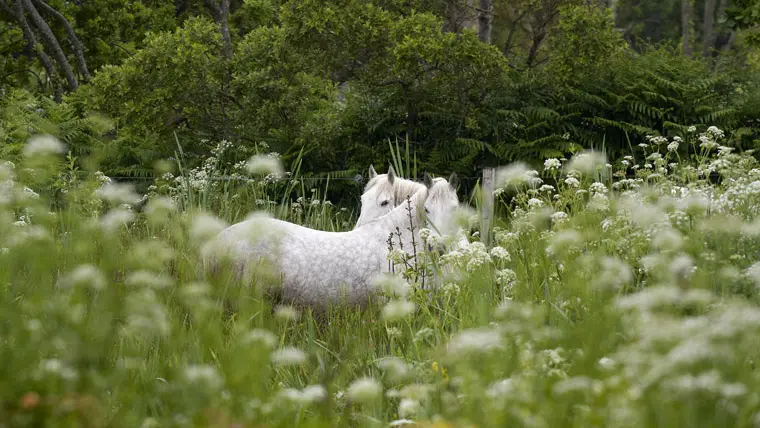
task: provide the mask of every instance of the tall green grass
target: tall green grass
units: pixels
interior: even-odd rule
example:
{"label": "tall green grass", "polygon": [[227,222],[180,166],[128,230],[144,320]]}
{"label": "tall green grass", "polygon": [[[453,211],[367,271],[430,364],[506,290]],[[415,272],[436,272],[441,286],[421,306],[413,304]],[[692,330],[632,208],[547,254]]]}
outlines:
{"label": "tall green grass", "polygon": [[[337,307],[320,314],[305,308],[283,307],[249,283],[241,283],[227,270],[211,273],[199,270],[201,248],[216,231],[261,206],[279,217],[327,230],[349,229],[355,217],[324,202],[324,190],[301,187],[295,171],[287,182],[251,182],[195,188],[192,195],[169,189],[178,181],[158,182],[146,202],[125,187],[105,187],[96,179],[64,182],[55,193],[41,191],[67,170],[55,155],[36,153],[14,166],[0,165],[0,424],[7,426],[216,426],[396,426],[413,422],[420,426],[754,426],[760,418],[760,380],[755,369],[760,335],[758,240],[760,170],[754,157],[706,147],[697,158],[680,157],[661,143],[637,149],[638,168],[610,159],[612,181],[603,183],[592,178],[605,164],[592,163],[586,173],[547,168],[540,177],[556,179],[552,190],[536,183],[509,188],[496,198],[510,217],[500,219],[492,249],[476,243],[435,260],[446,268],[435,291],[411,287],[407,299],[417,305],[413,313],[390,318],[382,299],[363,308]],[[720,185],[709,181],[711,171],[722,175]],[[717,132],[704,133],[711,142],[721,141]],[[696,137],[685,143],[700,148]],[[51,213],[51,199],[60,201]]]}

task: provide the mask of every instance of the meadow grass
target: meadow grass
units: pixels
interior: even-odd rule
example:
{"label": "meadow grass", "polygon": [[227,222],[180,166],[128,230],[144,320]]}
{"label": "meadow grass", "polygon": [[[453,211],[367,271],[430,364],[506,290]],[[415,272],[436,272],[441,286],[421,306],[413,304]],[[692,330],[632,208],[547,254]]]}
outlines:
{"label": "meadow grass", "polygon": [[211,179],[231,172],[216,166],[160,178],[145,198],[101,175],[77,181],[51,141],[31,143],[23,161],[0,166],[0,426],[103,426],[146,427],[183,426],[492,426],[561,427],[616,426],[754,426],[760,422],[760,378],[754,366],[760,353],[760,310],[757,305],[760,189],[760,168],[751,153],[736,154],[721,145],[722,131],[712,128],[670,141],[657,136],[633,155],[610,164],[597,153],[583,153],[570,160],[548,159],[541,174],[516,164],[500,171],[496,228],[491,249],[480,244],[475,230],[470,247],[420,258],[443,268],[437,289],[417,287],[424,262],[385,280],[407,295],[387,305],[380,299],[363,308],[335,308],[324,313],[279,305],[259,287],[237,281],[227,269],[212,274],[199,269],[203,245],[227,224],[261,208],[280,218],[326,230],[350,230],[357,216],[327,203],[320,190],[300,188],[297,174],[278,181],[267,177],[239,184]]}

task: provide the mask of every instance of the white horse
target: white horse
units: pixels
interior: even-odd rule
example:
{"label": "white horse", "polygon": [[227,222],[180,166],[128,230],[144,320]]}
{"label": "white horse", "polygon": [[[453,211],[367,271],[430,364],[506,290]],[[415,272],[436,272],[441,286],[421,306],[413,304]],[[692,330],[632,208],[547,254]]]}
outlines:
{"label": "white horse", "polygon": [[[424,218],[444,234],[452,223],[450,218],[459,204],[455,188],[444,178],[433,179],[426,173],[424,186],[410,198],[410,204],[401,204],[386,215],[348,232],[329,232],[316,230],[267,217],[254,217],[223,230],[217,237],[217,243],[222,245],[221,249],[228,250],[232,262],[238,269],[238,274],[245,278],[255,278],[262,262],[273,270],[281,282],[280,294],[284,302],[321,308],[340,303],[363,305],[376,291],[371,282],[374,277],[388,270],[389,235],[394,232],[394,244],[397,249],[400,242],[404,250],[411,254],[415,245],[420,252],[422,243],[418,233]],[[449,181],[456,181],[456,175],[452,174]]]}
{"label": "white horse", "polygon": [[390,167],[387,174],[377,174],[373,166],[369,165],[369,180],[361,197],[361,211],[355,227],[356,229],[386,214],[404,202],[415,193],[423,188],[423,184],[410,180],[401,178],[396,176],[394,168]]}

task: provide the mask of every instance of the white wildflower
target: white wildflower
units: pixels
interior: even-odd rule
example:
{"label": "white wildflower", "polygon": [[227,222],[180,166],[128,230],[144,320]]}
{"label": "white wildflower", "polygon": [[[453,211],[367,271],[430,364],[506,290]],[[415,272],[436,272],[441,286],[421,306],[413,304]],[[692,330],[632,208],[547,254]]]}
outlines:
{"label": "white wildflower", "polygon": [[407,317],[413,314],[417,308],[414,303],[404,300],[395,300],[386,304],[383,308],[382,313],[383,319],[389,322],[396,321]]}
{"label": "white wildflower", "polygon": [[503,269],[501,270],[496,270],[494,275],[495,277],[495,282],[499,285],[503,287],[510,288],[516,283],[517,279],[517,275],[513,270],[509,269]]}
{"label": "white wildflower", "polygon": [[387,295],[393,297],[398,297],[402,298],[406,296],[411,288],[410,284],[401,277],[400,276],[388,273],[381,273],[376,276],[370,281],[371,285],[378,289],[383,291]]}
{"label": "white wildflower", "polygon": [[310,385],[301,390],[293,388],[287,388],[280,391],[279,395],[285,399],[296,404],[303,405],[324,401],[327,397],[327,390],[321,385]]}
{"label": "white wildflower", "polygon": [[420,408],[420,403],[416,400],[411,399],[407,398],[404,398],[399,402],[398,411],[399,416],[403,418],[407,417],[414,416],[419,412]]}
{"label": "white wildflower", "polygon": [[307,359],[306,354],[300,349],[293,347],[284,347],[271,354],[271,359],[274,364],[284,366],[300,365],[305,363]]}
{"label": "white wildflower", "polygon": [[678,278],[686,278],[690,277],[693,273],[695,268],[693,259],[689,256],[685,254],[681,254],[674,258],[671,262],[669,268],[670,272]]}
{"label": "white wildflower", "polygon": [[197,242],[205,242],[214,237],[227,227],[227,223],[215,216],[204,213],[200,213],[194,217],[190,229],[190,238]]}
{"label": "white wildflower", "polygon": [[562,252],[577,249],[582,242],[582,237],[578,231],[570,229],[571,230],[564,230],[557,233],[551,238],[551,242],[545,249],[546,253],[550,255],[556,255]]}
{"label": "white wildflower", "polygon": [[384,371],[391,381],[400,381],[404,379],[409,373],[409,367],[404,361],[397,357],[389,357],[383,359],[378,362],[378,366]]}
{"label": "white wildflower", "polygon": [[145,211],[148,220],[154,222],[158,222],[166,218],[171,213],[176,212],[177,207],[172,199],[160,196],[149,199]]}
{"label": "white wildflower", "polygon": [[593,392],[594,390],[599,391],[601,390],[601,382],[584,376],[577,376],[571,378],[562,380],[558,382],[553,386],[552,391],[555,396],[560,396],[575,392]]}
{"label": "white wildflower", "polygon": [[262,345],[267,348],[272,348],[278,343],[278,339],[271,331],[263,329],[256,328],[244,335],[242,339],[243,343],[251,344]]}
{"label": "white wildflower", "polygon": [[102,230],[106,233],[111,233],[116,231],[119,227],[128,225],[134,221],[135,215],[131,211],[121,208],[115,208],[110,211],[100,219],[100,223]]}
{"label": "white wildflower", "polygon": [[540,199],[534,198],[530,198],[528,201],[528,206],[531,208],[538,208],[542,206],[544,204],[543,203]]}
{"label": "white wildflower", "polygon": [[502,262],[508,262],[511,260],[511,256],[507,250],[500,246],[496,246],[491,249],[490,254],[493,259],[498,260]]}
{"label": "white wildflower", "polygon": [[102,272],[96,267],[90,264],[84,264],[78,266],[62,278],[59,282],[59,286],[65,287],[86,286],[98,290],[104,289],[106,285],[106,279]]}
{"label": "white wildflower", "polygon": [[431,230],[427,228],[421,228],[419,231],[419,235],[422,240],[424,241],[428,241],[431,235]]}
{"label": "white wildflower", "polygon": [[52,155],[66,153],[66,147],[62,142],[52,135],[40,135],[30,138],[25,146],[23,152],[25,156]]}
{"label": "white wildflower", "polygon": [[395,264],[404,264],[410,257],[406,252],[400,249],[396,248],[388,252],[387,259]]}
{"label": "white wildflower", "polygon": [[674,152],[678,150],[679,146],[679,142],[675,140],[673,141],[667,145],[667,150],[670,152]]}
{"label": "white wildflower", "polygon": [[452,337],[448,344],[448,351],[451,355],[458,356],[463,356],[471,354],[486,353],[496,349],[503,349],[503,344],[501,334],[496,330],[489,328],[472,329],[464,330]]}
{"label": "white wildflower", "polygon": [[709,126],[706,132],[709,134],[711,134],[714,138],[719,139],[717,138],[722,138],[725,136],[724,132],[715,126]]}
{"label": "white wildflower", "polygon": [[382,396],[382,387],[379,382],[371,378],[360,378],[351,383],[348,388],[346,394],[349,400],[355,403],[370,403],[375,401]]}
{"label": "white wildflower", "polygon": [[578,179],[573,177],[569,177],[564,180],[564,183],[573,188],[578,188],[580,185],[580,183]]}
{"label": "white wildflower", "polygon": [[124,204],[133,205],[137,204],[141,199],[139,195],[134,191],[134,187],[132,184],[122,183],[109,183],[104,184],[94,192],[101,199],[105,200],[114,205],[120,205]]}
{"label": "white wildflower", "polygon": [[284,175],[284,170],[281,162],[277,157],[260,155],[256,155],[251,158],[246,165],[247,171],[251,174],[267,176],[272,175],[270,176],[280,177]]}
{"label": "white wildflower", "polygon": [[146,270],[139,270],[129,274],[125,281],[125,284],[131,286],[136,286],[161,289],[159,288],[165,288],[171,286],[174,282],[173,278],[164,274],[160,274]]}
{"label": "white wildflower", "polygon": [[561,162],[559,159],[553,158],[549,158],[544,161],[544,169],[548,171],[554,170],[558,170],[561,166]]}
{"label": "white wildflower", "polygon": [[214,366],[201,364],[202,365],[189,365],[185,368],[184,375],[185,380],[190,384],[206,389],[215,390],[220,390],[225,382],[222,377]]}
{"label": "white wildflower", "polygon": [[591,173],[597,170],[598,167],[603,166],[607,163],[606,158],[602,152],[587,150],[573,156],[567,165],[567,170],[577,170],[583,173]]}
{"label": "white wildflower", "polygon": [[459,294],[460,290],[460,289],[459,285],[453,282],[450,282],[445,285],[444,285],[442,290],[443,290],[444,295],[449,296],[455,296]]}
{"label": "white wildflower", "polygon": [[674,252],[680,250],[683,244],[683,240],[679,232],[671,228],[666,228],[656,232],[651,240],[654,247],[662,251],[667,251]]}
{"label": "white wildflower", "polygon": [[633,275],[631,270],[627,263],[617,258],[611,257],[604,257],[601,261],[601,270],[595,281],[596,286],[603,289],[607,289],[616,290],[625,284],[630,283],[633,279]]}
{"label": "white wildflower", "polygon": [[607,187],[602,183],[598,182],[595,182],[591,184],[590,188],[589,188],[592,193],[597,193],[606,194],[608,191]]}
{"label": "white wildflower", "polygon": [[496,186],[499,187],[507,187],[506,186],[519,184],[524,182],[529,178],[527,174],[529,170],[526,164],[521,162],[516,162],[501,168],[496,171]]}
{"label": "white wildflower", "polygon": [[557,211],[551,215],[551,219],[554,224],[561,224],[568,220],[568,214],[562,211]]}
{"label": "white wildflower", "polygon": [[293,321],[297,321],[299,318],[299,314],[298,310],[291,306],[281,305],[276,308],[275,313],[275,317],[281,321],[286,322]]}

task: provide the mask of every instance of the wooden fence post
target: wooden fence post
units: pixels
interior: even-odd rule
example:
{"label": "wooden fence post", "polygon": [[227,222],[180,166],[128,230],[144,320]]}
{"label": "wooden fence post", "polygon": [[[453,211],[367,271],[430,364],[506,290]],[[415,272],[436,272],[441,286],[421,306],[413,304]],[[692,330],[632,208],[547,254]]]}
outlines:
{"label": "wooden fence post", "polygon": [[482,190],[481,225],[480,232],[481,242],[488,246],[490,243],[490,237],[492,218],[494,210],[494,198],[493,194],[494,190],[495,174],[495,168],[489,167],[483,168]]}

